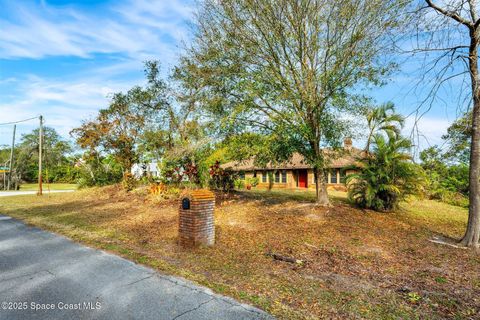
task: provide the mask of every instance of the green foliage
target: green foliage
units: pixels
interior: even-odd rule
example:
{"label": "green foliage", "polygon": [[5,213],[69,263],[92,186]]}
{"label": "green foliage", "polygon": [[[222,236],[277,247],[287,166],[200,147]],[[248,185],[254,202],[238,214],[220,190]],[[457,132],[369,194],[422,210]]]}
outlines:
{"label": "green foliage", "polygon": [[461,162],[452,164],[447,161],[449,150],[445,153],[436,146],[423,150],[420,154],[421,164],[426,173],[426,193],[429,198],[439,200],[454,205],[468,207],[468,200],[469,184],[468,182],[469,168],[467,164]]}
{"label": "green foliage", "polygon": [[459,118],[451,125],[447,128],[447,134],[441,137],[448,143],[449,147],[445,155],[448,159],[465,164],[469,164],[471,138],[473,130],[472,127],[472,111],[469,111]]}
{"label": "green foliage", "polygon": [[[53,128],[45,127],[43,131],[44,135],[43,144],[43,149],[44,181],[71,183],[76,179],[76,172],[74,169],[75,158],[70,155],[72,151],[71,145],[60,136]],[[39,129],[35,129],[30,133],[22,135],[19,144],[15,147],[14,166],[15,173],[22,181],[33,182],[38,179],[38,169]]]}
{"label": "green foliage", "polygon": [[153,68],[147,70],[148,85],[145,87],[135,86],[127,92],[114,94],[108,108],[100,110],[96,118],[90,121],[85,121],[80,127],[73,129],[71,133],[76,139],[81,148],[86,149],[90,152],[105,152],[115,157],[116,161],[122,166],[124,171],[129,171],[133,164],[140,160],[139,146],[142,145],[144,152],[160,146],[152,143],[160,135],[152,133],[151,126],[164,113],[169,113],[165,110],[168,105],[166,95],[166,85],[161,79],[157,78],[158,72],[157,66],[146,65]]}
{"label": "green foliage", "polygon": [[210,175],[210,179],[209,182],[210,188],[217,190],[221,190],[225,192],[229,192],[235,188],[235,181],[238,175],[234,171],[224,169],[220,167],[220,163],[218,161],[213,165],[211,166],[209,171]]}
{"label": "green foliage", "polygon": [[205,169],[205,165],[203,161],[196,163],[190,157],[186,156],[179,158],[169,158],[165,159],[161,164],[160,169],[162,173],[162,182],[166,184],[173,184],[178,186],[182,184],[188,183],[194,186],[201,186],[205,185],[208,178],[206,176],[208,171]]}
{"label": "green foliage", "polygon": [[392,70],[394,65],[385,61],[382,51],[393,42],[384,35],[396,28],[401,21],[397,13],[402,4],[377,0],[361,1],[352,0],[340,1],[319,0],[302,2],[290,0],[272,0],[257,2],[242,0],[213,1],[209,0],[201,3],[197,18],[197,32],[191,48],[182,59],[175,76],[189,89],[206,115],[215,119],[210,123],[215,130],[227,137],[254,131],[272,142],[268,144],[258,143],[252,146],[266,147],[267,152],[255,153],[252,148],[238,148],[238,157],[254,154],[259,158],[268,156],[268,161],[283,161],[295,152],[302,154],[308,163],[318,170],[325,168],[327,164],[322,150],[323,145],[337,147],[353,125],[346,115],[356,116],[369,99],[361,93],[360,86],[381,85],[383,77]]}
{"label": "green foliage", "polygon": [[408,300],[412,303],[417,303],[422,299],[420,295],[418,293],[414,292],[410,292],[406,295],[408,296]]}
{"label": "green foliage", "polygon": [[418,166],[412,163],[408,151],[412,143],[408,140],[399,136],[392,132],[387,132],[387,139],[384,135],[376,134],[373,138],[373,151],[369,156],[358,159],[360,165],[356,169],[360,172],[347,176],[347,182],[349,198],[361,207],[382,211],[390,211],[396,209],[400,201],[405,200],[408,195],[418,194],[421,191],[422,185],[423,170]]}
{"label": "green foliage", "polygon": [[366,118],[369,131],[367,138],[367,142],[365,150],[368,152],[370,148],[371,141],[374,135],[380,131],[391,131],[396,134],[400,134],[400,131],[403,126],[405,121],[404,117],[396,112],[395,107],[393,103],[390,102],[374,108],[372,108],[367,110]]}
{"label": "green foliage", "polygon": [[239,179],[235,179],[234,184],[235,189],[239,190],[241,189],[245,189],[245,180]]}
{"label": "green foliage", "polygon": [[260,181],[258,177],[250,177],[246,179],[246,185],[250,185],[251,187],[255,187],[259,184],[259,180]]}
{"label": "green foliage", "polygon": [[127,191],[132,191],[138,185],[138,181],[135,178],[131,173],[125,173],[123,174],[122,183],[122,187]]}
{"label": "green foliage", "polygon": [[80,188],[96,186],[103,186],[117,183],[121,181],[123,176],[123,170],[120,164],[118,164],[113,156],[102,157],[96,154],[85,153],[83,160],[78,163],[76,167],[77,177],[77,183]]}

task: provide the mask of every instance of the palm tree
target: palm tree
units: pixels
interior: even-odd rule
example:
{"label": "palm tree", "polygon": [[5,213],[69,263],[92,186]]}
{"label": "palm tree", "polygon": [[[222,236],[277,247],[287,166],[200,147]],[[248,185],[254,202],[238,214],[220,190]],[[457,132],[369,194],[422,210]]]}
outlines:
{"label": "palm tree", "polygon": [[359,164],[356,169],[358,173],[347,176],[347,183],[349,190],[349,198],[358,205],[364,208],[369,208],[381,211],[390,211],[397,208],[399,202],[403,200],[409,195],[418,193],[422,185],[422,176],[421,169],[410,161],[411,157],[408,152],[411,145],[410,140],[404,138],[392,131],[387,130],[386,135],[376,134],[372,136],[373,146],[373,151],[369,157],[362,158],[358,160]]}
{"label": "palm tree", "polygon": [[370,147],[372,138],[380,131],[391,132],[396,133],[394,134],[399,135],[402,127],[403,127],[405,120],[403,116],[395,112],[395,107],[393,103],[389,102],[382,105],[369,110],[366,115],[367,123],[369,130],[367,138],[367,143],[365,148],[366,154],[370,153]]}

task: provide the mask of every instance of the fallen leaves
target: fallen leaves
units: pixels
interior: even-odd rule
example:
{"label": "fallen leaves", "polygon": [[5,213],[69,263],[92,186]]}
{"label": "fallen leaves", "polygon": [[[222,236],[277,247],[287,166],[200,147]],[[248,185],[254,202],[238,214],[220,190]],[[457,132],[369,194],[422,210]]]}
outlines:
{"label": "fallen leaves", "polygon": [[258,305],[280,318],[288,319],[327,318],[415,318],[443,318],[477,315],[480,303],[476,298],[480,292],[480,260],[470,250],[459,250],[429,242],[433,235],[452,230],[454,236],[462,228],[467,215],[464,210],[430,201],[411,202],[406,211],[389,214],[380,214],[367,210],[358,210],[343,202],[340,193],[336,192],[334,206],[327,208],[315,206],[309,194],[256,191],[217,196],[215,212],[216,242],[215,247],[183,250],[177,246],[178,204],[175,197],[177,190],[164,198],[168,191],[161,187],[152,191],[127,193],[117,186],[111,186],[72,193],[53,195],[49,198],[27,197],[5,199],[0,206],[3,212],[88,243],[119,252],[128,252],[131,258],[172,273],[192,279],[219,291]]}

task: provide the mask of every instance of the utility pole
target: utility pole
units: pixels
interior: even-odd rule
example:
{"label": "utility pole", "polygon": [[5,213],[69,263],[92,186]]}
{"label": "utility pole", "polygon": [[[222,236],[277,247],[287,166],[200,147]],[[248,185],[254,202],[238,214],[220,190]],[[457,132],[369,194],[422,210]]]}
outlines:
{"label": "utility pole", "polygon": [[38,179],[38,187],[39,189],[37,195],[41,196],[42,194],[43,196],[42,183],[42,160],[43,140],[43,116],[40,115],[39,120],[40,120],[39,135],[39,150]]}
{"label": "utility pole", "polygon": [[14,124],[13,131],[13,135],[11,149],[9,164],[9,170],[8,181],[7,190],[10,190],[10,188],[12,180],[13,167],[14,153],[15,140],[16,128],[16,124]]}

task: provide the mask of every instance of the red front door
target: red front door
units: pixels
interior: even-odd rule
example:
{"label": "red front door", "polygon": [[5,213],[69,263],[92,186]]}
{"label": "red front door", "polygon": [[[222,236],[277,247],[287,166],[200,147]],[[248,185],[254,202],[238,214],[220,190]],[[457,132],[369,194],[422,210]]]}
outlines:
{"label": "red front door", "polygon": [[298,173],[298,187],[303,188],[307,188],[307,176],[308,178],[307,170],[299,170]]}

